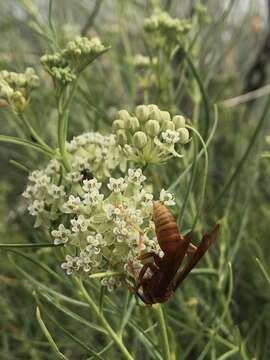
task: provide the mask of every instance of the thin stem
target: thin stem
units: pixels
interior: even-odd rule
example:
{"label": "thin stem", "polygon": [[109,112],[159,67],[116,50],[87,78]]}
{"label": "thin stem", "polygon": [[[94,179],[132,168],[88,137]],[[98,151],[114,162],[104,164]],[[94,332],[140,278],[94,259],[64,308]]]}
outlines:
{"label": "thin stem", "polygon": [[19,114],[19,118],[21,119],[24,124],[28,129],[33,138],[47,151],[53,154],[54,154],[54,152],[52,148],[48,145],[45,142],[38,134],[35,130],[30,124],[23,114]]}
{"label": "thin stem", "polygon": [[171,360],[168,335],[167,328],[163,312],[162,306],[161,304],[157,304],[152,306],[153,311],[157,321],[160,332],[160,340],[162,348],[163,358],[165,360]]}
{"label": "thin stem", "polygon": [[208,154],[206,145],[203,139],[198,131],[192,127],[188,125],[186,125],[186,127],[194,132],[200,141],[203,147],[204,152],[205,156],[205,162],[203,179],[202,192],[198,207],[198,208],[194,221],[192,228],[192,231],[196,225],[198,218],[201,212],[205,195],[206,185],[207,176],[208,170],[208,162],[209,164],[208,158]]}
{"label": "thin stem", "polygon": [[[208,147],[211,142],[216,130],[218,122],[218,114],[217,107],[216,105],[214,106],[215,114],[213,127],[208,138],[206,142],[206,148],[208,148]],[[168,189],[168,191],[173,191],[180,182],[183,177],[189,172],[192,167],[193,164],[190,164],[179,176],[174,182]],[[203,150],[202,148],[197,156],[197,161],[200,159],[204,152],[204,148]]]}
{"label": "thin stem", "polygon": [[232,184],[239,174],[253,147],[256,142],[258,136],[263,125],[265,120],[267,119],[267,115],[269,111],[270,105],[270,96],[269,96],[266,103],[260,119],[253,134],[249,143],[243,155],[233,173],[224,186],[219,195],[218,195],[210,209],[211,210],[212,210],[219,204],[221,199],[231,186]]}
{"label": "thin stem", "polygon": [[58,109],[58,144],[62,160],[64,166],[67,171],[71,168],[68,158],[68,156],[66,148],[67,126],[68,119],[66,111],[65,106],[63,106],[63,93],[59,96]]}
{"label": "thin stem", "polygon": [[75,279],[81,294],[90,307],[94,312],[107,332],[108,336],[110,336],[117,346],[125,358],[129,360],[134,360],[132,356],[127,349],[120,338],[107,321],[103,314],[103,313],[100,312],[98,307],[88,293],[83,285],[82,281],[78,279]]}

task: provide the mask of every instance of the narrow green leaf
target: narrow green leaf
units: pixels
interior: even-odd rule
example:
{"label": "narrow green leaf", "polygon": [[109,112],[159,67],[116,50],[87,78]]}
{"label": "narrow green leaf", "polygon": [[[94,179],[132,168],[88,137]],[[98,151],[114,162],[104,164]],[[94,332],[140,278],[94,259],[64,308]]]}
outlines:
{"label": "narrow green leaf", "polygon": [[0,135],[0,142],[12,143],[13,144],[22,146],[34,149],[35,150],[42,153],[47,156],[52,157],[54,157],[55,156],[53,152],[50,152],[43,147],[43,146],[21,138],[4,135]]}
{"label": "narrow green leaf", "polygon": [[64,360],[68,360],[68,359],[59,349],[57,345],[53,339],[49,331],[46,326],[41,317],[40,311],[38,305],[36,308],[36,317],[43,333],[47,339],[53,351],[57,357],[58,358]]}

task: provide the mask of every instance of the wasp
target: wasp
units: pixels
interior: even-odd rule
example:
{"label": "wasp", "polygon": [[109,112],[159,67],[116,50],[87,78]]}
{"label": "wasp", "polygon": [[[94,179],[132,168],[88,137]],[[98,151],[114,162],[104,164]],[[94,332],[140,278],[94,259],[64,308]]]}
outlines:
{"label": "wasp", "polygon": [[[143,265],[138,277],[136,286],[132,289],[140,298],[143,302],[149,305],[157,303],[164,303],[171,297],[178,287],[202,257],[216,238],[218,233],[219,225],[216,225],[211,232],[204,235],[199,245],[196,246],[191,243],[192,235],[192,231],[183,237],[179,231],[174,217],[170,211],[163,205],[156,200],[153,205],[153,221],[155,225],[156,234],[159,245],[165,255],[161,257],[152,251],[139,256],[140,260],[151,258],[155,261]],[[183,261],[187,255],[189,260],[184,268],[178,274],[178,271]],[[150,270],[150,276],[145,275]],[[142,287],[142,294],[138,291]]]}

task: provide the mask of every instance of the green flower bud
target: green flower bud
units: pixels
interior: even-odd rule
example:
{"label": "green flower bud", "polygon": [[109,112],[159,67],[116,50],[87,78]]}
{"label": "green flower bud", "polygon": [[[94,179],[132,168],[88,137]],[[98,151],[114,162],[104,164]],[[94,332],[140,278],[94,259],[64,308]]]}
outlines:
{"label": "green flower bud", "polygon": [[122,146],[126,144],[127,142],[127,136],[124,130],[123,129],[119,129],[121,130],[118,130],[116,134],[117,136],[117,140],[120,146],[121,144]]}
{"label": "green flower bud", "polygon": [[140,105],[136,107],[135,113],[138,119],[142,122],[144,122],[148,120],[149,116],[149,108],[147,106],[143,105]]}
{"label": "green flower bud", "polygon": [[130,117],[130,115],[127,110],[120,110],[119,112],[118,110],[118,115],[121,120],[127,121]]}
{"label": "green flower bud", "polygon": [[149,118],[159,121],[157,122],[162,122],[162,119],[161,112],[158,108],[154,108],[150,111]]}
{"label": "green flower bud", "polygon": [[169,112],[165,111],[160,111],[161,119],[162,122],[165,121],[163,122],[167,121],[171,121],[171,117]]}
{"label": "green flower bud", "polygon": [[171,121],[164,121],[166,122],[162,123],[162,129],[166,130],[170,129],[168,130],[175,130],[175,126],[173,122]]}
{"label": "green flower bud", "polygon": [[184,128],[185,126],[185,119],[184,117],[180,115],[177,115],[173,117],[173,122],[175,125],[175,129]]}
{"label": "green flower bud", "polygon": [[146,132],[149,136],[154,137],[158,135],[160,131],[160,126],[158,122],[159,121],[154,120],[150,120],[146,122],[145,128]]}
{"label": "green flower bud", "polygon": [[114,131],[116,131],[120,129],[124,129],[125,128],[125,124],[123,120],[118,119],[114,121],[113,122],[112,127]]}
{"label": "green flower bud", "polygon": [[139,149],[143,149],[147,144],[148,141],[147,136],[144,132],[140,131],[139,131],[134,134],[133,139],[134,146]]}
{"label": "green flower bud", "polygon": [[135,117],[130,117],[126,122],[126,126],[131,132],[135,132],[140,127],[139,120]]}
{"label": "green flower bud", "polygon": [[181,144],[185,144],[189,142],[189,133],[188,129],[184,128],[180,128],[179,130],[178,128],[179,137],[179,141]]}

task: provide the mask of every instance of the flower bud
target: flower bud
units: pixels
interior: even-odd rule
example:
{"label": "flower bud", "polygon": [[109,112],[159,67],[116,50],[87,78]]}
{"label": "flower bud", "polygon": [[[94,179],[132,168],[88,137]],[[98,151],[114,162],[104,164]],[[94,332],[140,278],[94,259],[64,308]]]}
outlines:
{"label": "flower bud", "polygon": [[173,122],[175,125],[175,129],[184,128],[185,126],[185,119],[184,117],[180,115],[177,115],[173,117]]}
{"label": "flower bud", "polygon": [[169,112],[165,111],[160,111],[161,121],[164,122],[162,121],[166,122],[171,121],[171,117]]}
{"label": "flower bud", "polygon": [[184,128],[180,128],[179,130],[178,128],[179,137],[179,141],[181,144],[185,144],[189,142],[189,133],[188,129]]}
{"label": "flower bud", "polygon": [[154,108],[150,111],[149,118],[159,121],[157,122],[162,122],[162,119],[161,112],[158,108]]}
{"label": "flower bud", "polygon": [[147,144],[148,141],[147,136],[144,132],[140,131],[139,131],[134,134],[133,139],[134,146],[139,149],[143,149]]}
{"label": "flower bud", "polygon": [[26,100],[23,95],[20,91],[15,91],[12,96],[12,101],[17,111],[21,112],[24,111],[26,104]]}
{"label": "flower bud", "polygon": [[123,120],[117,119],[118,120],[114,120],[112,126],[113,130],[116,131],[120,129],[124,129],[125,128],[125,124]]}
{"label": "flower bud", "polygon": [[143,105],[140,105],[136,107],[135,113],[138,119],[142,122],[148,121],[147,120],[149,116],[149,110],[147,106]]}
{"label": "flower bud", "polygon": [[158,122],[159,121],[153,120],[148,120],[145,126],[146,133],[151,137],[154,137],[158,135],[160,131],[160,126]]}
{"label": "flower bud", "polygon": [[131,132],[135,132],[140,127],[139,120],[135,117],[130,117],[126,122],[126,126]]}
{"label": "flower bud", "polygon": [[165,130],[169,130],[167,129],[171,130],[175,130],[175,126],[173,122],[171,121],[164,121],[166,122],[162,123],[162,128]]}
{"label": "flower bud", "polygon": [[119,112],[118,110],[118,115],[121,120],[127,121],[130,117],[130,115],[127,110],[120,110]]}
{"label": "flower bud", "polygon": [[120,146],[121,144],[122,146],[126,144],[127,142],[127,136],[124,130],[123,129],[119,129],[121,130],[118,130],[116,134],[117,136],[117,140]]}

